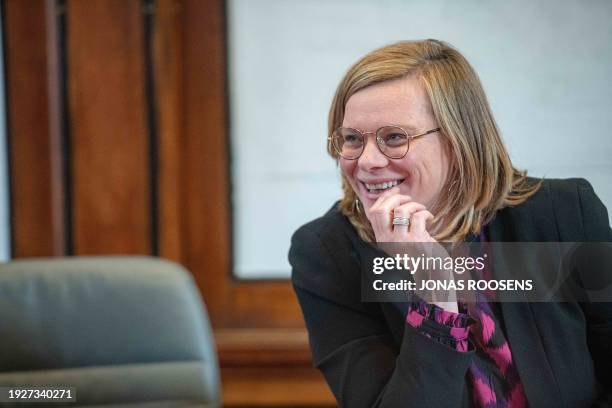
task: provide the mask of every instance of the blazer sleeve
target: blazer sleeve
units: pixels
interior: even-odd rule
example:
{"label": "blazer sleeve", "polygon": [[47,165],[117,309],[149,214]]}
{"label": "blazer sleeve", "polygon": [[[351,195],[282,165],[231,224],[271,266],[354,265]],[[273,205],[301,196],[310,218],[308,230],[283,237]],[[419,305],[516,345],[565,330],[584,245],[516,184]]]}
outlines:
{"label": "blazer sleeve", "polygon": [[466,397],[465,379],[469,364],[473,357],[473,351],[460,352],[421,334],[409,324],[404,324],[402,340],[398,345],[387,326],[378,304],[361,302],[359,265],[350,254],[350,249],[337,246],[338,239],[325,242],[317,231],[307,225],[293,235],[289,258],[292,268],[292,281],[306,322],[315,367],[321,370],[341,407],[390,407],[413,406],[461,407]]}
{"label": "blazer sleeve", "polygon": [[[612,406],[612,356],[612,298],[610,302],[602,302],[583,304],[583,309],[587,323],[587,340],[595,368],[597,378],[603,388],[601,394],[594,406],[607,407]],[[590,184],[585,180],[579,180],[577,185],[579,195],[585,242],[612,242],[612,237],[606,208],[596,195]],[[608,275],[612,274],[612,269],[596,272]],[[609,261],[605,263],[606,267],[610,267]]]}

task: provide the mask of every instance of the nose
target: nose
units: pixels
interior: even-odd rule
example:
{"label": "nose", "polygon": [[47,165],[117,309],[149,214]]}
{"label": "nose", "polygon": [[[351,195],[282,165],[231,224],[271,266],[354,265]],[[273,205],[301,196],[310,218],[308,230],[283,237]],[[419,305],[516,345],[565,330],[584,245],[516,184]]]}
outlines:
{"label": "nose", "polygon": [[368,135],[368,139],[365,146],[362,154],[358,160],[358,165],[361,169],[365,171],[369,171],[387,166],[389,160],[380,150],[377,144],[376,136],[372,135]]}

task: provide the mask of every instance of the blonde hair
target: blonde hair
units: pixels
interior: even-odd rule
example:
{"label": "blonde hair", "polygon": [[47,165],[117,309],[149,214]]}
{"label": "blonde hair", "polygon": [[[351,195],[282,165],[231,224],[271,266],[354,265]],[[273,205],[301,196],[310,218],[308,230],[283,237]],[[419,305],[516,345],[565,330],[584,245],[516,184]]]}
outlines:
{"label": "blonde hair", "polygon": [[[434,208],[430,209],[434,215],[435,238],[440,241],[461,241],[471,233],[478,234],[482,226],[488,223],[499,209],[520,204],[526,200],[538,190],[541,184],[527,178],[526,171],[520,171],[513,167],[477,75],[465,58],[456,50],[442,41],[428,40],[398,42],[370,52],[350,68],[338,86],[330,109],[328,127],[329,137],[342,124],[347,101],[353,94],[369,86],[386,81],[413,76],[421,82],[429,97],[434,115],[450,153],[450,166],[448,178],[440,194],[445,194]],[[359,204],[357,195],[344,175],[342,179],[343,197],[339,205],[341,212],[348,217],[362,239],[372,242],[374,238],[372,227]],[[337,161],[339,157],[328,141],[328,151]]]}

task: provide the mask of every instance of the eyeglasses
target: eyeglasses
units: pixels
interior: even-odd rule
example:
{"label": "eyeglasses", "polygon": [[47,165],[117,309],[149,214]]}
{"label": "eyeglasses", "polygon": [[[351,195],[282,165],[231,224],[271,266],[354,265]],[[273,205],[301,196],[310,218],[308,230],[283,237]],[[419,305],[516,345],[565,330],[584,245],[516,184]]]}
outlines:
{"label": "eyeglasses", "polygon": [[393,125],[380,127],[376,132],[364,132],[357,129],[345,127],[340,127],[335,130],[331,137],[328,138],[336,152],[343,158],[349,160],[356,160],[361,156],[367,143],[366,134],[372,134],[376,135],[376,142],[378,147],[382,154],[391,159],[401,159],[407,154],[411,140],[439,131],[441,128],[435,128],[419,134],[413,135],[409,135],[402,127]]}

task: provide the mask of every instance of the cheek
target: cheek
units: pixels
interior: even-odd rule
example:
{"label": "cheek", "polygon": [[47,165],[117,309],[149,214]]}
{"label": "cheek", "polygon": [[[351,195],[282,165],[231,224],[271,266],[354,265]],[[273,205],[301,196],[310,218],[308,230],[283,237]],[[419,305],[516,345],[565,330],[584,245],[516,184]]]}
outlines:
{"label": "cheek", "polygon": [[410,150],[403,159],[392,162],[390,167],[402,176],[406,176],[413,180],[415,179],[419,172],[420,167],[422,163],[421,162],[419,154],[411,151]]}
{"label": "cheek", "polygon": [[449,162],[446,152],[438,148],[431,148],[429,149],[417,149],[411,150],[401,163],[401,168],[404,173],[410,175],[410,192],[414,199],[423,203],[429,206],[439,196],[441,189],[447,178]]}
{"label": "cheek", "polygon": [[364,197],[361,197],[360,189],[359,188],[358,183],[355,178],[355,175],[357,167],[357,160],[348,160],[340,159],[339,163],[343,174],[357,195],[358,195],[362,202],[364,202]]}
{"label": "cheek", "polygon": [[353,182],[353,177],[357,164],[357,160],[350,160],[340,159],[339,163],[342,171],[345,176],[352,182]]}
{"label": "cheek", "polygon": [[431,166],[434,179],[439,190],[444,184],[448,176],[450,162],[448,150],[441,142],[437,149],[432,152],[435,153],[431,155],[432,159],[430,165]]}

